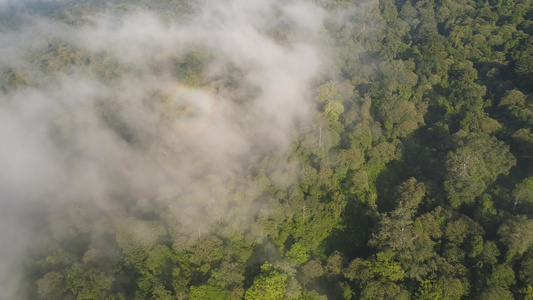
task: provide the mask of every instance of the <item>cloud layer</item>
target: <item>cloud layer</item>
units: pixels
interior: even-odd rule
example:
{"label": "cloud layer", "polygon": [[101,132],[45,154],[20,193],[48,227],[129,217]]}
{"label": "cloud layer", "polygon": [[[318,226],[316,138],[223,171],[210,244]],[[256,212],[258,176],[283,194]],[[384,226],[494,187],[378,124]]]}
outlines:
{"label": "cloud layer", "polygon": [[[244,178],[247,159],[262,151],[286,148],[296,124],[310,120],[311,82],[323,68],[325,55],[320,46],[325,11],[307,1],[234,1],[203,1],[194,7],[195,14],[186,14],[174,20],[163,18],[156,11],[136,11],[117,14],[110,10],[84,16],[82,25],[69,25],[44,17],[26,18],[26,24],[15,30],[2,30],[0,38],[3,53],[0,63],[4,70],[21,74],[27,84],[15,88],[7,87],[0,101],[0,205],[2,213],[0,239],[14,241],[0,251],[0,288],[3,298],[14,297],[13,281],[18,280],[12,264],[35,237],[32,226],[21,216],[43,208],[51,211],[67,203],[82,203],[104,213],[119,210],[124,202],[155,198],[167,205],[181,224],[208,231],[214,219],[202,207],[213,201],[213,184],[204,178],[214,175],[224,181],[239,175]],[[204,53],[199,59],[198,80],[190,82],[178,65],[190,63],[200,53]],[[109,74],[110,64],[119,70],[110,80],[96,71],[97,63]],[[65,55],[64,60],[47,60],[46,51]],[[0,7],[12,3],[3,1]]]}

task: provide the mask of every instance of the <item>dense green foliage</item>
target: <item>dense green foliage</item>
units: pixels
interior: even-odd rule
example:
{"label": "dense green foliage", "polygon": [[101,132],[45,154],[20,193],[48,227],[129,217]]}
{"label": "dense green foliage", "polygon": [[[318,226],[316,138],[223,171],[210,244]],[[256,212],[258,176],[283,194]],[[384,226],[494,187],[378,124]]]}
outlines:
{"label": "dense green foliage", "polygon": [[[181,224],[169,210],[182,208],[162,205],[157,199],[132,201],[121,211],[80,218],[81,204],[66,205],[60,214],[67,216],[68,230],[54,227],[53,218],[47,219],[47,237],[26,269],[32,299],[385,299],[533,299],[533,33],[533,2],[529,0],[415,0],[343,1],[318,1],[329,11],[352,9],[358,12],[324,25],[331,40],[327,46],[334,55],[335,80],[323,79],[316,83],[315,124],[300,127],[289,154],[274,151],[250,159],[247,174],[226,180],[210,174],[204,178],[220,201],[216,227],[195,230]],[[87,66],[87,72],[105,82],[112,82],[127,69],[105,53],[93,53],[53,40],[32,55],[34,64],[45,72],[69,72],[70,66]],[[204,85],[201,72],[210,55],[198,50],[188,56],[174,58],[175,77],[192,85]],[[58,4],[34,8],[36,14],[51,14],[60,21],[75,24],[84,12],[101,9],[105,1],[80,1],[75,4]],[[165,15],[183,14],[192,9],[183,1],[128,1],[130,5],[164,11]],[[0,89],[4,94],[28,83],[23,71],[12,68],[0,70]],[[133,8],[118,1],[106,5],[120,12]],[[2,20],[3,26],[17,26],[17,16]],[[272,35],[283,43],[283,25]],[[254,215],[242,218],[243,207]]]}

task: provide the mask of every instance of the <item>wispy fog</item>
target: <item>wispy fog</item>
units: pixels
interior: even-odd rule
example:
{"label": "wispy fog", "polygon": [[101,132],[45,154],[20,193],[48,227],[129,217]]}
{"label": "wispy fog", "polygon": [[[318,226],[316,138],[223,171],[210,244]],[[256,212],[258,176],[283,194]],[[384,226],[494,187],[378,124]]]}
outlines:
{"label": "wispy fog", "polygon": [[[199,234],[213,229],[220,220],[216,209],[224,204],[215,198],[217,185],[244,184],[247,163],[256,155],[270,151],[287,151],[295,126],[311,121],[312,82],[323,70],[328,56],[323,47],[325,11],[310,1],[262,1],[234,0],[230,1],[199,1],[189,12],[175,18],[162,17],[158,12],[131,7],[121,10],[100,9],[96,14],[84,14],[69,24],[42,14],[22,13],[17,25],[0,31],[0,61],[2,69],[21,77],[25,84],[5,87],[0,98],[0,258],[0,299],[15,298],[20,274],[19,260],[30,245],[39,243],[39,221],[31,218],[36,213],[48,212],[62,227],[74,226],[72,216],[54,215],[53,211],[69,203],[78,203],[90,213],[105,215],[121,210],[124,204],[146,199],[167,207],[184,232]],[[22,2],[2,0],[0,9],[22,8]],[[244,211],[233,220],[242,227],[249,216]],[[50,51],[63,59],[58,61],[46,60]],[[180,64],[192,74],[184,74]],[[29,8],[33,1],[25,1]]]}

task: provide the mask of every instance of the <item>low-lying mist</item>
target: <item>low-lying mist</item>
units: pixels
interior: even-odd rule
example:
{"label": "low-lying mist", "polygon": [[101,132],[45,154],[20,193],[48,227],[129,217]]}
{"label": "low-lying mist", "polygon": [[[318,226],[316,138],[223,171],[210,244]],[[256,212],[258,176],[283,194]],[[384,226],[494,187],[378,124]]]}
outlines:
{"label": "low-lying mist", "polygon": [[[231,194],[236,186],[246,186],[249,191],[255,190],[248,164],[265,153],[277,151],[284,161],[296,128],[312,121],[313,80],[325,73],[328,60],[324,23],[326,12],[311,1],[256,1],[234,0],[189,2],[180,14],[150,9],[149,5],[103,4],[96,0],[93,8],[88,1],[31,1],[16,4],[12,1],[0,1],[1,13],[8,14],[11,9],[16,15],[0,31],[0,67],[4,73],[0,101],[0,241],[0,299],[20,298],[21,259],[36,247],[45,247],[51,243],[40,236],[48,230],[43,224],[53,224],[57,241],[74,229],[87,233],[103,219],[128,222],[122,211],[149,205],[156,205],[165,211],[167,223],[174,222],[177,232],[170,234],[185,240],[213,231],[222,223],[236,231],[248,229],[255,212],[238,209],[240,201],[249,201],[250,195]],[[88,9],[75,15],[68,9],[77,5]],[[47,14],[47,4],[58,8],[55,14]],[[136,225],[128,226],[134,232]]]}

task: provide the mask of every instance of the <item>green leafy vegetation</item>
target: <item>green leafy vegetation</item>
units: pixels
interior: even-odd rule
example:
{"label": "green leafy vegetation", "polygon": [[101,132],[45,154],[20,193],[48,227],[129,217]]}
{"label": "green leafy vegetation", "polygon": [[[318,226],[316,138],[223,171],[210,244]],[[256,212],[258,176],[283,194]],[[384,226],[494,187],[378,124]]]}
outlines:
{"label": "green leafy vegetation", "polygon": [[[333,72],[316,80],[311,108],[314,118],[311,124],[299,124],[288,152],[268,149],[246,159],[245,172],[219,177],[217,173],[194,175],[210,188],[196,195],[176,191],[181,205],[164,203],[164,190],[155,197],[123,201],[120,194],[114,209],[103,214],[85,214],[86,204],[74,202],[63,205],[57,215],[67,216],[67,222],[56,226],[53,218],[45,218],[39,250],[31,251],[23,265],[30,299],[354,299],[533,299],[533,2],[529,0],[486,1],[382,0],[368,1],[317,1],[333,19],[324,24]],[[109,53],[94,51],[55,38],[35,46],[28,58],[34,68],[45,74],[83,74],[111,86],[126,74],[138,72]],[[51,16],[62,23],[83,25],[85,14],[105,9],[121,14],[146,9],[156,11],[166,20],[186,20],[196,8],[187,1],[70,1],[27,5],[34,15]],[[240,91],[235,102],[247,106],[246,100],[262,94],[242,80],[243,66],[227,66],[227,73],[214,79],[206,75],[216,56],[208,49],[193,47],[184,55],[175,55],[167,65],[174,79],[193,88],[212,84],[224,91]],[[140,148],[156,142],[122,124],[120,109],[102,99],[96,109],[101,122],[119,133],[126,142]],[[7,95],[36,83],[31,72],[22,67],[13,66],[0,69],[0,94]],[[288,21],[269,28],[272,39],[283,45],[290,43],[291,25]],[[18,28],[22,21],[15,15],[0,21],[2,28]],[[178,220],[172,211],[190,209],[196,220]],[[148,98],[156,104],[170,101],[156,92]],[[59,130],[55,136],[66,143],[71,137],[67,130]],[[160,66],[155,59],[149,67],[157,71]],[[200,168],[202,155],[193,162]],[[340,10],[353,12],[339,17]]]}

